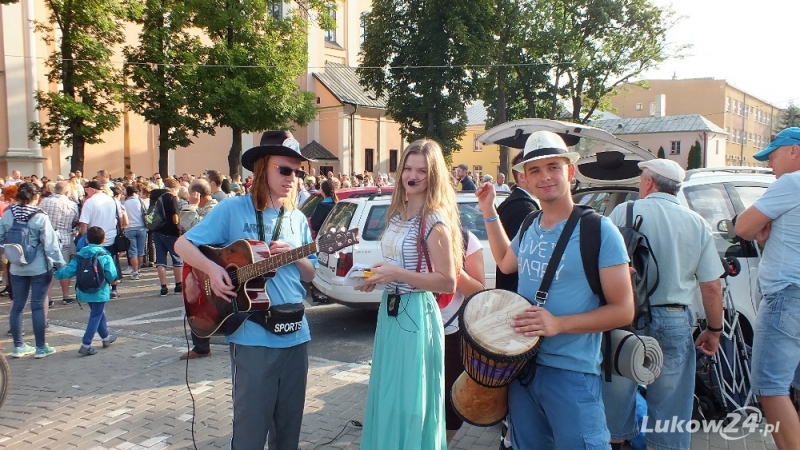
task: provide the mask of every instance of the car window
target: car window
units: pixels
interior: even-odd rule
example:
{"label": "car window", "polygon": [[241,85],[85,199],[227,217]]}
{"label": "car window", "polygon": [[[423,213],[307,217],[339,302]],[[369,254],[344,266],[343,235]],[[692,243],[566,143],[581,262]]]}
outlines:
{"label": "car window", "polygon": [[372,205],[369,212],[364,228],[361,234],[363,241],[375,241],[380,239],[384,232],[386,225],[386,215],[389,205]]}
{"label": "car window", "polygon": [[715,245],[720,255],[725,255],[731,247],[732,242],[728,241],[721,232],[717,230],[719,222],[726,219],[732,220],[735,215],[734,209],[725,187],[721,184],[708,184],[684,188],[684,191],[688,206],[694,211],[699,214],[709,223],[711,227]]}
{"label": "car window", "polygon": [[636,200],[640,197],[637,191],[630,191],[594,190],[590,191],[576,193],[573,197],[575,204],[590,206],[602,215],[607,216],[612,212],[615,207],[621,203],[632,200]]}
{"label": "car window", "polygon": [[463,203],[458,203],[461,224],[462,228],[471,232],[480,240],[487,240],[488,238],[482,214],[479,209],[477,202],[465,202]]}
{"label": "car window", "polygon": [[333,208],[320,228],[320,232],[331,229],[340,230],[341,228],[348,229],[350,228],[353,216],[357,209],[357,204],[346,202],[339,202]]}
{"label": "car window", "polygon": [[766,192],[768,186],[735,186],[735,189],[739,196],[744,208],[748,208]]}
{"label": "car window", "polygon": [[319,203],[323,200],[323,196],[317,195],[312,194],[300,208],[300,210],[305,216],[310,218]]}

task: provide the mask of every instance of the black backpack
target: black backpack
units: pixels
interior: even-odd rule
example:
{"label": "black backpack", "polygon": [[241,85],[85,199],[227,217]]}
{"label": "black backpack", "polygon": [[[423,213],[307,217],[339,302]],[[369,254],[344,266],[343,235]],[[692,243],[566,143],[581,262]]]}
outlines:
{"label": "black backpack", "polygon": [[91,257],[84,257],[80,255],[74,256],[77,262],[76,277],[76,288],[82,292],[87,293],[97,293],[106,283],[105,274],[103,266],[99,259],[100,255],[107,255],[108,253],[104,251],[94,253]]}
{"label": "black backpack", "polygon": [[[642,222],[642,216],[633,217],[633,202],[628,202],[626,209],[626,226],[618,228],[624,240],[630,261],[629,265],[634,269],[631,275],[634,294],[635,314],[633,322],[623,329],[634,332],[642,329],[651,322],[651,318],[649,298],[658,286],[658,265],[646,236],[639,232]],[[594,294],[598,295],[601,305],[606,304],[599,275],[599,260],[601,240],[601,215],[588,206],[583,206],[584,211],[580,219],[580,246],[582,262],[589,286]],[[610,366],[612,359],[609,335],[607,331],[604,335],[604,359],[606,380],[610,380],[611,370]],[[520,245],[524,234],[541,211],[537,211],[528,215],[520,228],[518,235]]]}

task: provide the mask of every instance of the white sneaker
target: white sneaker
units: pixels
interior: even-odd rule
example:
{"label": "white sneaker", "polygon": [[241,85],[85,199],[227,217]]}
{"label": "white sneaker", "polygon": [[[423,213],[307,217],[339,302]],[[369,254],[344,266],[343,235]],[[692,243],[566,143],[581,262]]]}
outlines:
{"label": "white sneaker", "polygon": [[121,272],[123,273],[121,274],[126,275],[130,275],[134,272],[133,271],[132,267],[129,267]]}

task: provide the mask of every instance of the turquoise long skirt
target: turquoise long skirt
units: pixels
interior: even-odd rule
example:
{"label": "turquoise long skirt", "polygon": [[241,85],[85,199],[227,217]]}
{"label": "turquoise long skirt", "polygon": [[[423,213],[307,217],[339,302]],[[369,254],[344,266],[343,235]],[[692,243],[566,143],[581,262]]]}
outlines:
{"label": "turquoise long skirt", "polygon": [[444,398],[444,348],[443,327],[437,302],[431,292],[402,294],[398,317],[388,316],[386,311],[388,295],[385,291],[379,309],[361,445],[362,450],[447,450],[445,423]]}

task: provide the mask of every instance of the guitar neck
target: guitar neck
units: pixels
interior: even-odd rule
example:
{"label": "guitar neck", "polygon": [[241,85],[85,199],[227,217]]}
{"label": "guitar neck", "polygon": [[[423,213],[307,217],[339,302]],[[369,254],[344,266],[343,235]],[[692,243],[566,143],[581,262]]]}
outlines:
{"label": "guitar neck", "polygon": [[238,281],[242,283],[261,276],[293,262],[318,252],[318,244],[316,241],[279,254],[273,255],[266,259],[240,268],[237,271]]}

